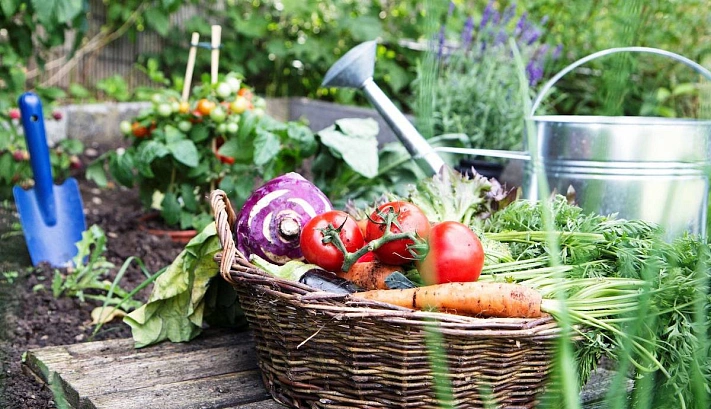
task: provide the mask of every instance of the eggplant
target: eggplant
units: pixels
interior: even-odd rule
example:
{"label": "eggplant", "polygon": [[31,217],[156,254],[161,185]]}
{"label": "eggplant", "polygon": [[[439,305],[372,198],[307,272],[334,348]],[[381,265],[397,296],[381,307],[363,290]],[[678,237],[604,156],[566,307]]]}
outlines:
{"label": "eggplant", "polygon": [[307,271],[299,277],[299,282],[315,289],[327,292],[339,294],[349,294],[364,291],[364,289],[352,282],[338,276],[332,272],[317,268],[314,268]]}

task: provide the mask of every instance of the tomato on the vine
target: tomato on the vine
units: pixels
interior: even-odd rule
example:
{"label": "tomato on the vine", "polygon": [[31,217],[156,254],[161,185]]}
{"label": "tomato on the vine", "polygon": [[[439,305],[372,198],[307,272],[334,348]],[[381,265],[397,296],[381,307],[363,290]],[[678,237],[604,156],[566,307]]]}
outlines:
{"label": "tomato on the vine", "polygon": [[210,115],[210,114],[215,107],[216,106],[215,102],[209,100],[205,98],[201,98],[197,103],[196,109],[201,115],[206,116]]}
{"label": "tomato on the vine", "polygon": [[457,221],[443,221],[432,226],[427,240],[428,248],[427,252],[423,259],[417,262],[417,269],[426,285],[438,284],[450,282],[467,282],[476,281],[479,277],[484,265],[484,251],[481,242],[476,234],[467,226]]}
{"label": "tomato on the vine", "polygon": [[[401,233],[412,232],[417,237],[426,239],[430,230],[430,224],[425,214],[416,205],[403,201],[393,201],[381,205],[371,214],[366,229],[366,242],[381,238],[385,234],[387,227],[387,221],[384,217],[392,218],[390,233]],[[411,239],[405,238],[389,242],[374,250],[376,257],[385,264],[399,265],[406,264],[414,259],[408,247],[416,243]]]}
{"label": "tomato on the vine", "polygon": [[142,138],[146,137],[150,134],[151,130],[148,128],[142,125],[138,122],[134,122],[131,126],[132,134],[137,138]]}
{"label": "tomato on the vine", "polygon": [[219,124],[223,123],[226,119],[227,118],[227,114],[225,110],[222,106],[216,106],[210,113],[210,118],[215,122]]}
{"label": "tomato on the vine", "polygon": [[343,243],[346,251],[355,252],[365,245],[363,236],[354,219],[345,212],[338,210],[332,210],[315,216],[303,226],[300,236],[300,245],[303,256],[309,262],[317,265],[329,271],[340,272],[344,262],[344,254],[332,242],[324,242],[324,230],[331,229],[338,229],[338,235]]}
{"label": "tomato on the vine", "polygon": [[215,143],[215,145],[213,151],[215,155],[221,163],[231,165],[235,163],[235,159],[232,157],[227,156],[219,154],[218,152],[219,148],[223,145],[225,141],[223,137],[219,136],[221,137],[216,138]]}
{"label": "tomato on the vine", "polygon": [[187,114],[190,110],[190,106],[189,102],[185,101],[181,101],[178,106],[178,112],[182,114]]}

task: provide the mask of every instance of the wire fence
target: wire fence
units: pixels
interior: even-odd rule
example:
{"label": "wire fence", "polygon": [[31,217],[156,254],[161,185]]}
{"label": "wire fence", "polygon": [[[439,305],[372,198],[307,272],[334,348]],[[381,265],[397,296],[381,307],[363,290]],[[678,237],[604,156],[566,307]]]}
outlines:
{"label": "wire fence", "polygon": [[[124,35],[128,27],[118,28],[116,32],[110,33],[102,32],[102,28],[106,23],[106,6],[102,0],[89,0],[91,13],[87,33],[80,47],[72,55],[72,45],[75,39],[70,35],[66,40],[64,46],[56,48],[45,58],[47,62],[43,71],[31,66],[28,72],[28,79],[42,86],[54,86],[66,89],[73,83],[89,88],[94,87],[98,81],[117,75],[121,77],[130,90],[140,86],[152,85],[150,79],[141,71],[135,67],[140,55],[159,53],[166,42],[158,34],[148,31],[139,31],[136,36]],[[200,9],[188,4],[171,16],[171,30],[183,31],[186,21],[198,13]]]}

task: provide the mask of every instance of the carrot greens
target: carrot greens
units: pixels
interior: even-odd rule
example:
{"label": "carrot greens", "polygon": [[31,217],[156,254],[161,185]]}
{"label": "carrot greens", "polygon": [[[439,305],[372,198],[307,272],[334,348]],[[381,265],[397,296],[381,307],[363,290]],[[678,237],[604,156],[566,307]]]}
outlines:
{"label": "carrot greens", "polygon": [[[548,203],[553,213],[554,233],[544,228],[541,202],[517,201],[492,215],[485,223],[485,238],[508,244],[514,261],[485,265],[480,281],[513,282],[535,289],[542,295],[541,310],[557,317],[566,313],[579,340],[576,352],[580,380],[584,383],[602,355],[607,356],[632,367],[640,378],[651,377],[654,387],[650,389],[653,403],[672,399],[678,407],[699,407],[698,402],[707,402],[711,389],[711,364],[708,347],[709,329],[709,280],[711,275],[707,262],[710,246],[698,237],[686,235],[671,242],[664,241],[662,232],[656,225],[638,220],[625,220],[610,216],[587,214],[558,195]],[[547,245],[549,234],[554,234],[559,240],[557,250]],[[562,290],[565,299],[556,298]],[[562,264],[552,263],[555,256]]]}

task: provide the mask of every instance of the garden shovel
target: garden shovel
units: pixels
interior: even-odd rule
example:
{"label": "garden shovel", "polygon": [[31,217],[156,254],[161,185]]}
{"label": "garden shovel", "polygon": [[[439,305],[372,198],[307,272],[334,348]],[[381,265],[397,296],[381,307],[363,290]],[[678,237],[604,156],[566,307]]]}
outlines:
{"label": "garden shovel", "polygon": [[20,220],[33,265],[37,265],[41,262],[46,262],[55,267],[67,267],[71,265],[72,259],[77,253],[76,243],[81,240],[85,225],[82,201],[77,182],[74,178],[67,178],[62,185],[54,185],[48,147],[46,139],[44,120],[41,103],[39,96],[28,92],[20,96],[18,102],[21,113],[21,118],[30,158],[30,163],[34,178],[34,187],[27,190],[15,185],[13,192]]}

